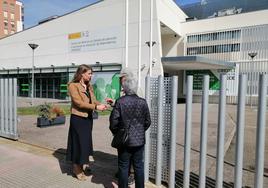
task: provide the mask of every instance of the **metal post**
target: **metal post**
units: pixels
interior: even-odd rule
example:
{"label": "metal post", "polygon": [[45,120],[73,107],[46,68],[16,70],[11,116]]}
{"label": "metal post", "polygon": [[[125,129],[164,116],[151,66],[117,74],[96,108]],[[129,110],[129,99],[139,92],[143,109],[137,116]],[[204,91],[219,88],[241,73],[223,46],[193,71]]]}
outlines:
{"label": "metal post", "polygon": [[253,62],[253,57],[250,65],[251,74],[250,75],[250,106],[252,109],[252,100],[253,86],[253,74],[252,70]]}
{"label": "metal post", "polygon": [[207,143],[207,126],[208,122],[207,118],[208,114],[208,104],[209,86],[209,75],[205,75],[203,79],[203,83],[202,104],[201,121],[200,148],[200,156],[199,163],[200,161],[199,168],[199,188],[205,188],[206,180],[206,161]]}
{"label": "metal post", "polygon": [[[144,174],[145,182],[149,181],[149,167],[150,151],[150,128],[146,131],[145,135],[146,133],[146,139],[144,155]],[[150,110],[151,112],[151,108],[150,93],[150,89],[151,91],[150,84],[150,77],[147,76],[146,79],[146,92],[145,90],[146,100]]]}
{"label": "metal post", "polygon": [[245,106],[246,86],[246,81],[247,77],[245,74],[241,74],[239,77],[239,87],[238,100],[237,117],[237,121],[236,140],[236,145],[235,164],[236,164],[235,169],[235,173],[234,182],[235,180],[234,187],[237,188],[241,188],[242,186],[242,178],[243,158],[243,152],[244,144],[243,146],[244,136],[244,132],[245,112]]}
{"label": "metal post", "polygon": [[126,13],[125,16],[125,25],[126,23],[125,32],[125,67],[128,67],[128,41],[129,37],[128,32],[129,24],[128,20],[129,14],[129,2],[128,0],[124,0],[126,1],[125,8]]}
{"label": "metal post", "polygon": [[256,167],[255,176],[254,187],[257,188],[262,188],[263,186],[264,161],[265,145],[265,136],[266,114],[266,110],[267,98],[266,100],[267,92],[267,78],[268,78],[266,74],[261,74],[259,78],[259,92],[258,111],[257,127],[256,144],[256,148],[255,167]]}
{"label": "metal post", "polygon": [[217,158],[216,177],[216,187],[218,188],[222,188],[223,180],[223,172],[224,152],[224,147],[225,127],[225,122],[226,102],[226,75],[221,74],[220,79],[220,84],[221,88],[220,89],[219,103],[218,116],[218,131],[217,150]]}
{"label": "metal post", "polygon": [[7,101],[8,95],[8,79],[4,79],[4,97],[5,101],[3,102],[5,102],[4,113],[4,117],[5,119],[4,124],[5,128],[4,131],[5,129],[5,134],[9,133],[8,132],[8,99]]}
{"label": "metal post", "polygon": [[138,88],[140,88],[141,84],[141,34],[142,30],[140,29],[142,29],[141,25],[142,9],[142,2],[143,1],[139,0],[139,29],[138,44]]}
{"label": "metal post", "polygon": [[31,105],[33,105],[34,91],[34,51],[39,45],[33,43],[29,43],[31,44],[27,44],[31,47],[32,51],[32,86],[31,89],[32,87],[31,96]]}
{"label": "metal post", "polygon": [[153,1],[155,0],[150,0],[150,46],[149,61],[149,75],[152,76],[152,49],[153,43],[152,45],[153,39],[153,11],[154,7],[152,6],[154,6]]}
{"label": "metal post", "polygon": [[13,108],[14,112],[14,123],[13,121],[14,127],[14,131],[15,139],[18,139],[17,123],[17,78],[15,78],[13,84],[14,82],[13,91],[14,93],[13,98],[14,106],[13,104],[14,110]]}
{"label": "metal post", "polygon": [[8,89],[8,91],[9,89],[7,98],[8,102],[8,116],[7,118],[9,119],[8,128],[9,128],[8,131],[11,135],[13,132],[12,127],[14,126],[12,121],[13,119],[13,115],[12,110],[13,106],[12,101],[13,97],[12,99],[12,88],[13,90],[12,86],[13,82],[12,84],[13,79],[11,78],[9,78],[8,81],[8,87],[9,85]]}
{"label": "metal post", "polygon": [[192,116],[191,118],[192,110],[192,99],[193,81],[193,76],[187,76],[187,85],[186,102],[185,121],[185,134],[184,143],[185,147],[184,152],[184,174],[183,179],[184,177],[183,183],[183,187],[185,188],[189,188],[190,178],[190,160],[191,142],[191,138],[192,120]]}
{"label": "metal post", "polygon": [[162,140],[163,134],[162,136],[163,114],[163,100],[164,84],[164,80],[163,76],[159,76],[158,79],[158,116],[157,133],[157,154],[156,171],[156,185],[159,186],[161,185],[162,167]]}
{"label": "metal post", "polygon": [[3,134],[4,130],[4,79],[0,79],[0,116],[1,114],[0,119],[0,130]]}
{"label": "metal post", "polygon": [[254,60],[253,62],[254,57],[257,55],[257,52],[251,52],[247,54],[251,57],[250,72],[251,70],[250,75],[250,106],[252,109],[252,100],[253,86],[253,68],[252,68]]}
{"label": "metal post", "polygon": [[34,96],[34,48],[32,51],[32,83],[31,87],[32,85],[31,90],[31,104],[33,107],[34,103],[33,102],[34,98],[33,100]]}
{"label": "metal post", "polygon": [[174,188],[175,186],[175,173],[176,167],[175,169],[176,162],[175,164],[176,158],[176,120],[177,114],[176,110],[177,104],[177,100],[178,82],[178,78],[177,76],[173,76],[172,79],[172,84],[171,89],[172,87],[171,105],[171,127],[170,131],[171,137],[170,149],[169,172],[169,188]]}

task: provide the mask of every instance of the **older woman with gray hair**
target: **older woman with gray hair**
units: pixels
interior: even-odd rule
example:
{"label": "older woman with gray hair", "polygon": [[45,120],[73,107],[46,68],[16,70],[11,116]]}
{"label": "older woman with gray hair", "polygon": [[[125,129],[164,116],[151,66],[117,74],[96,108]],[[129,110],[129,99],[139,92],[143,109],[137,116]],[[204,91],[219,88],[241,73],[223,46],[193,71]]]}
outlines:
{"label": "older woman with gray hair", "polygon": [[122,87],[125,94],[126,95],[121,97],[116,101],[110,117],[110,128],[111,132],[115,135],[121,129],[125,129],[128,133],[128,138],[126,143],[122,146],[117,148],[118,152],[118,184],[119,188],[128,188],[128,173],[129,169],[130,159],[132,159],[134,169],[135,183],[136,188],[144,188],[144,171],[143,156],[145,140],[145,132],[149,127],[151,123],[150,114],[148,106],[146,101],[142,98],[137,95],[137,81],[133,76],[126,75],[122,83]]}

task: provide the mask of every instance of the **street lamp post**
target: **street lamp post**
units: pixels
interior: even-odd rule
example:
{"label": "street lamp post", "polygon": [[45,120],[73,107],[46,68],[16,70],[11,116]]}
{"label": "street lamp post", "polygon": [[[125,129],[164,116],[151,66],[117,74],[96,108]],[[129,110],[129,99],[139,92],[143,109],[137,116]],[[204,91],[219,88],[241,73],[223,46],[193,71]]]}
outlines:
{"label": "street lamp post", "polygon": [[27,44],[31,47],[32,51],[32,85],[31,89],[32,87],[31,92],[31,105],[33,105],[34,91],[34,50],[40,45],[32,43],[31,43]]}
{"label": "street lamp post", "polygon": [[253,62],[254,58],[257,54],[257,52],[251,52],[247,54],[250,56],[251,60],[250,69],[251,73],[250,78],[250,106],[252,109],[252,100],[253,86]]}

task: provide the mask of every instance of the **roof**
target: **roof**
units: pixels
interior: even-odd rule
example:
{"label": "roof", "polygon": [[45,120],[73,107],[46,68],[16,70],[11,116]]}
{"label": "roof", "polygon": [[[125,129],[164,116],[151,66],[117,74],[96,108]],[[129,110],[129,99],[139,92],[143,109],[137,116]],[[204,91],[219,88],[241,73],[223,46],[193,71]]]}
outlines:
{"label": "roof", "polygon": [[235,67],[235,63],[214,60],[203,57],[197,56],[178,56],[174,57],[162,57],[162,63],[164,68],[168,70],[176,70],[174,71],[181,70],[202,70],[221,69],[231,69]]}
{"label": "roof", "polygon": [[268,1],[266,0],[213,0],[203,0],[201,3],[199,2],[186,5],[179,7],[190,17],[195,17],[198,19],[205,19],[205,18],[221,16],[233,14],[243,13],[261,10],[268,9]]}

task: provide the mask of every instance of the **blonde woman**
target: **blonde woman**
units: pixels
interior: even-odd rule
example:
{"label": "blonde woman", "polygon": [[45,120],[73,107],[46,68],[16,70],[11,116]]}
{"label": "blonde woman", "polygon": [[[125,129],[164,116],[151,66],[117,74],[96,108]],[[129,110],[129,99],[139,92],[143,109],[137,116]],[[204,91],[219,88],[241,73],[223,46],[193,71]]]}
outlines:
{"label": "blonde woman", "polygon": [[84,64],[79,66],[74,76],[73,80],[69,83],[68,88],[69,94],[71,98],[71,112],[69,132],[68,136],[67,153],[67,160],[72,162],[73,166],[73,172],[77,179],[82,180],[82,181],[87,179],[83,170],[83,165],[87,165],[89,162],[89,156],[93,156],[92,131],[93,121],[92,114],[93,110],[106,110],[107,106],[97,101],[94,95],[93,88],[90,83],[93,74],[92,69],[90,66]]}

